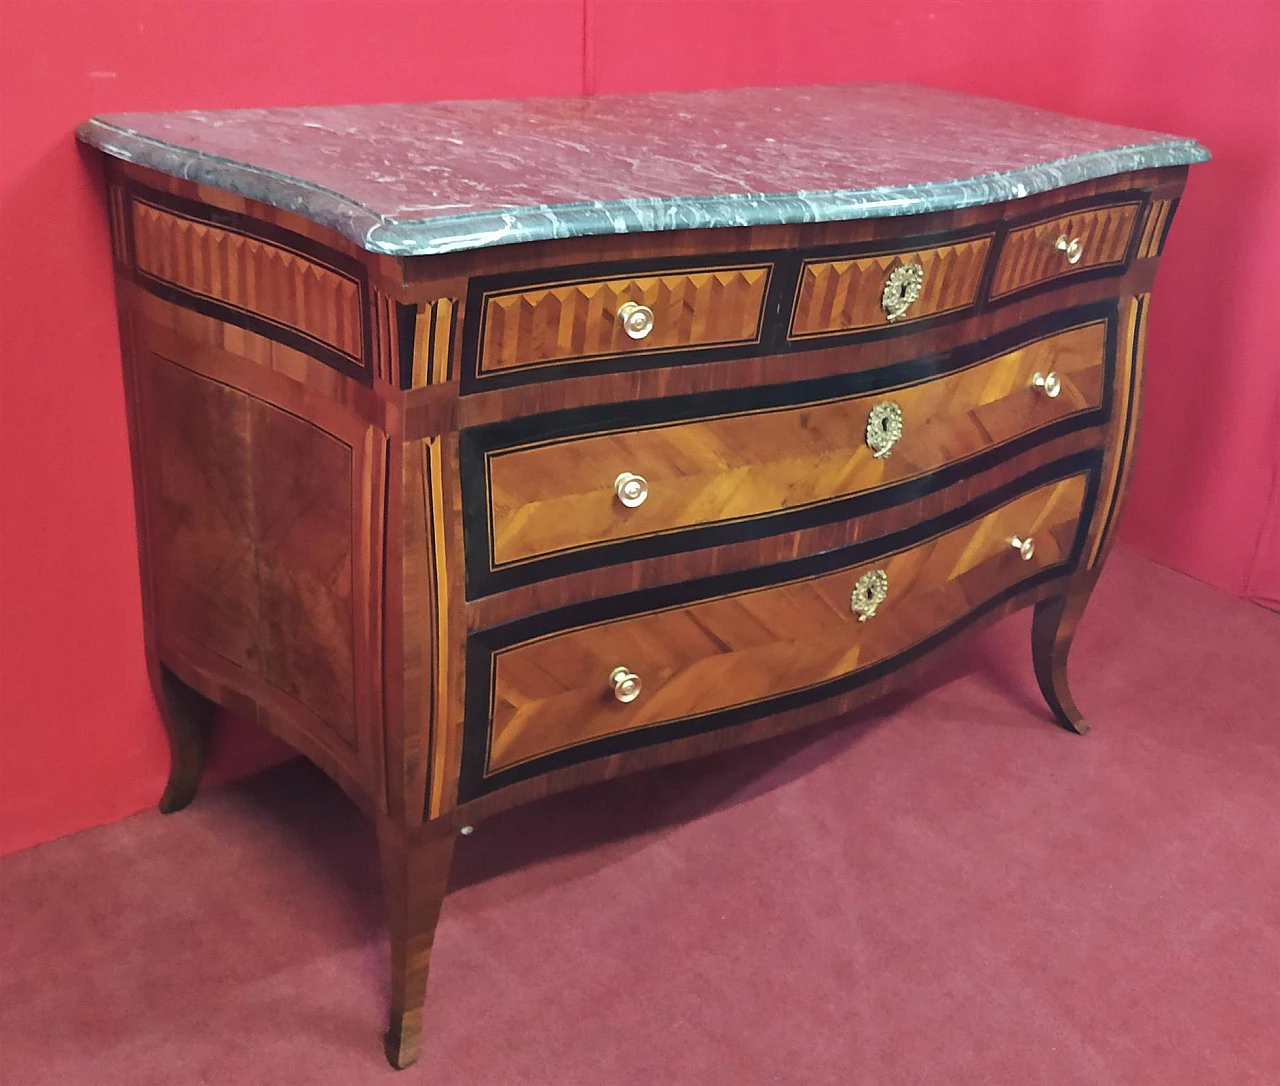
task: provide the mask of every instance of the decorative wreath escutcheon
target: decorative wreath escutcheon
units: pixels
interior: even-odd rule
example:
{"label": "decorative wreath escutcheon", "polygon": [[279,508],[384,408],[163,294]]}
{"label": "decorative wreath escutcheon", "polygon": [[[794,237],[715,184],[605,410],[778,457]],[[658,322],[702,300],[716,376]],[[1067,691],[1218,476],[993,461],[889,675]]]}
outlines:
{"label": "decorative wreath escutcheon", "polygon": [[886,600],[889,582],[886,571],[878,569],[864,574],[857,580],[851,598],[851,610],[857,614],[859,622],[864,622],[875,615],[878,607]]}
{"label": "decorative wreath escutcheon", "polygon": [[903,434],[903,412],[899,405],[892,401],[882,401],[874,406],[869,413],[866,429],[865,439],[875,458],[883,458],[889,455],[893,447]]}
{"label": "decorative wreath escutcheon", "polygon": [[893,322],[904,316],[907,310],[921,295],[924,275],[922,264],[902,264],[891,272],[886,281],[882,294],[881,303],[888,321]]}

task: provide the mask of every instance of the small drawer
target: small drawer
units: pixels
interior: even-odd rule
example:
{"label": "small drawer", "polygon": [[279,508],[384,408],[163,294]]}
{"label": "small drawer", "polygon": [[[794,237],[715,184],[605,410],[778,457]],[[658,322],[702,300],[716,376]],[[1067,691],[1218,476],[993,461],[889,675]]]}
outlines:
{"label": "small drawer", "polygon": [[846,258],[807,259],[802,263],[788,334],[791,341],[895,327],[946,314],[954,314],[975,306],[994,237],[993,233],[935,247]]}
{"label": "small drawer", "polygon": [[479,303],[480,320],[477,371],[479,377],[535,368],[652,353],[750,345],[760,342],[765,299],[774,266],[770,262],[666,271],[649,275],[579,279],[484,292]]}
{"label": "small drawer", "polygon": [[[545,632],[527,631],[517,643],[494,644],[468,698],[469,751],[464,753],[464,791],[481,792],[547,767],[538,761],[554,755],[557,766],[609,752],[585,745],[630,734],[630,747],[662,739],[661,726],[680,723],[687,733],[725,725],[801,704],[850,688],[860,673],[904,663],[966,617],[1030,581],[1067,567],[1077,558],[1078,528],[1093,468],[1046,483],[996,504],[987,500],[920,529],[915,542],[879,556],[866,544],[790,563],[762,588],[755,572],[739,575],[750,587],[724,590],[732,575],[713,579],[719,593],[657,609]],[[564,753],[583,745],[575,758]]]}
{"label": "small drawer", "polygon": [[1134,231],[1143,203],[1141,198],[1132,201],[1062,214],[1010,230],[1001,249],[990,292],[992,301],[1062,278],[1105,268],[1122,268],[1126,263]]}
{"label": "small drawer", "polygon": [[[974,348],[948,372],[899,387],[636,428],[619,429],[490,450],[484,456],[485,487],[490,571],[622,540],[669,534],[701,525],[758,520],[892,486],[939,470],[1071,416],[1095,410],[1103,400],[1110,321],[1105,317],[1077,318],[1075,324],[1035,339],[1011,338],[1012,349]],[[885,442],[898,423],[902,434],[886,449]],[[771,391],[763,388],[750,394],[757,403]]]}

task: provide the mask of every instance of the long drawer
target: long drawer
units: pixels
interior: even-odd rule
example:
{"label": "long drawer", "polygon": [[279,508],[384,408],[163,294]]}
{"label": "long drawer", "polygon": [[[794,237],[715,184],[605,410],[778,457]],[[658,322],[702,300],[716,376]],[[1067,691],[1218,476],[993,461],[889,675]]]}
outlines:
{"label": "long drawer", "polygon": [[[679,533],[709,525],[752,524],[760,535],[770,530],[767,519],[886,490],[956,465],[1068,420],[1098,412],[1106,395],[1114,306],[1079,311],[1047,330],[1020,329],[947,360],[926,360],[917,371],[928,375],[891,387],[795,402],[803,386],[783,386],[788,402],[705,417],[555,434],[556,420],[528,420],[506,429],[553,433],[531,441],[492,441],[486,449],[465,435],[465,470],[477,491],[468,503],[469,560],[471,584],[481,591],[492,574],[525,569],[529,576],[507,576],[507,582],[535,579],[537,562],[576,554],[575,567],[605,564],[610,544],[667,537],[670,549]],[[768,390],[752,390],[752,402],[768,404]]]}
{"label": "long drawer", "polygon": [[867,557],[829,553],[809,561],[822,570],[656,609],[537,633],[474,637],[469,660],[471,686],[468,690],[463,792],[478,793],[556,764],[601,754],[599,742],[626,736],[636,744],[672,737],[667,726],[699,722],[714,728],[781,707],[778,699],[816,699],[835,691],[834,684],[911,653],[999,597],[1072,561],[1094,468],[1076,459],[1065,474],[947,525],[926,526],[913,541]]}

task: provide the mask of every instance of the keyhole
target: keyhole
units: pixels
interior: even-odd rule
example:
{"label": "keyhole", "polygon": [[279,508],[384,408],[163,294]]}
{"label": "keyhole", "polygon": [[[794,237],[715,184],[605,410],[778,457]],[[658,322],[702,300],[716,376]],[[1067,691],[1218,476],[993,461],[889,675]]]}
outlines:
{"label": "keyhole", "polygon": [[882,418],[880,424],[881,430],[886,434],[888,433],[890,428],[889,424],[889,420],[886,418]]}
{"label": "keyhole", "polygon": [[907,288],[905,284],[900,284],[898,289],[899,299],[901,300],[905,298],[907,292]]}
{"label": "keyhole", "polygon": [[865,589],[865,596],[868,601],[872,600],[874,597],[874,591],[870,588]]}

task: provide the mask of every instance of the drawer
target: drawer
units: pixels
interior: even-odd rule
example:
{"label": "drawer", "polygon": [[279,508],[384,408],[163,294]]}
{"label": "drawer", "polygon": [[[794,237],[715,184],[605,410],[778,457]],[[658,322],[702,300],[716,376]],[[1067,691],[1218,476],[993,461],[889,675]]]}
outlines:
{"label": "drawer", "polygon": [[[1018,345],[994,354],[991,344],[972,350],[946,373],[896,387],[702,418],[548,439],[484,453],[485,523],[472,523],[475,534],[487,535],[489,571],[629,539],[659,536],[709,524],[743,523],[889,488],[960,462],[1071,417],[1095,411],[1103,401],[1112,322],[1095,306],[1086,320],[1078,310],[1066,327],[1028,340],[1029,331],[1017,329],[1005,339]],[[868,445],[868,429],[890,409],[893,404],[901,417],[901,437],[881,456]],[[614,487],[623,476],[638,477],[642,502]],[[801,385],[772,390],[774,395],[802,396],[813,391]],[[1052,396],[1033,382],[1037,374],[1050,375]],[[749,402],[758,402],[771,390],[751,390]],[[527,425],[535,434],[548,425],[534,420]],[[924,373],[937,374],[937,363],[925,363]]]}
{"label": "drawer", "polygon": [[761,339],[764,305],[773,269],[772,262],[681,269],[626,277],[594,277],[484,291],[479,298],[478,377],[534,368],[678,350],[694,351],[757,344]]}
{"label": "drawer", "polygon": [[[778,579],[762,587],[726,591],[665,608],[580,624],[499,646],[484,660],[472,644],[473,681],[482,684],[468,695],[469,751],[464,751],[464,791],[481,792],[526,775],[614,750],[675,737],[668,725],[686,725],[679,735],[721,726],[814,701],[872,679],[935,644],[968,617],[1027,584],[1059,573],[1078,557],[1080,521],[1096,470],[1097,454],[1090,454],[1087,469],[1080,456],[1057,470],[1070,472],[996,503],[999,496],[919,530],[911,543],[879,554],[865,544],[789,563],[787,568],[823,566],[822,572],[784,579],[777,569],[764,574]],[[710,579],[716,586],[760,575],[756,571]],[[635,596],[653,606],[659,593]],[[563,753],[591,743],[572,757]]]}
{"label": "drawer", "polygon": [[1131,201],[1083,209],[1053,216],[1010,230],[1002,245],[990,292],[992,301],[1065,277],[1112,268],[1124,268],[1144,199],[1136,197]]}
{"label": "drawer", "polygon": [[792,341],[899,326],[946,314],[953,314],[975,307],[994,237],[994,233],[933,247],[847,258],[810,258],[802,262],[787,338]]}

